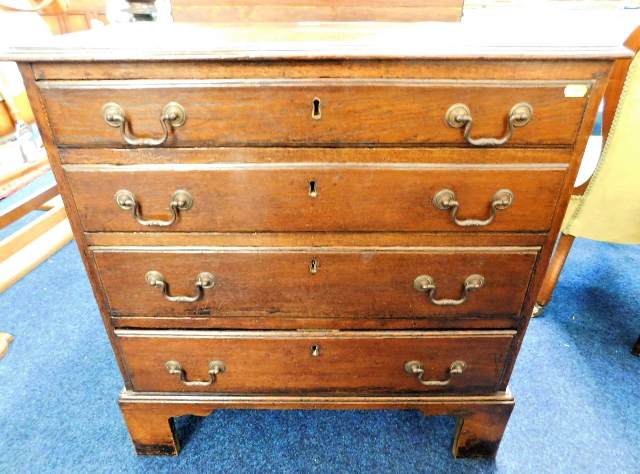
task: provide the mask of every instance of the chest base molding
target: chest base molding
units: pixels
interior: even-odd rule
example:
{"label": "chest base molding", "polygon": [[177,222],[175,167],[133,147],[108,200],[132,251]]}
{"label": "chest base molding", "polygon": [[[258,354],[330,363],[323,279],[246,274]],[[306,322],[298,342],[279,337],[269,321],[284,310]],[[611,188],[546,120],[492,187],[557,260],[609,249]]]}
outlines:
{"label": "chest base molding", "polygon": [[124,390],[120,395],[119,404],[137,453],[149,455],[177,455],[181,448],[172,418],[186,415],[207,416],[218,409],[328,409],[335,410],[358,409],[392,409],[417,410],[428,416],[457,416],[457,424],[453,439],[452,452],[455,457],[493,457],[496,453],[514,405],[514,398],[508,390],[488,396],[449,397],[429,396],[262,396],[226,395],[194,395],[143,393]]}

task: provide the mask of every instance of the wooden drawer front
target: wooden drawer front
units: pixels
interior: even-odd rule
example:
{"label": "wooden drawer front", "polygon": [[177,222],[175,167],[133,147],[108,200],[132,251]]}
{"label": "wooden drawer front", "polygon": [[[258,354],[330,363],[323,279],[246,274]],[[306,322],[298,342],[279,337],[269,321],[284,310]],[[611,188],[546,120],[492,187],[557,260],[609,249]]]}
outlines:
{"label": "wooden drawer front", "polygon": [[[325,165],[286,167],[260,165],[228,168],[212,165],[98,166],[67,166],[67,174],[83,226],[86,231],[352,231],[543,231],[549,228],[555,206],[565,175],[564,167],[518,166],[423,166]],[[194,199],[190,210],[180,211],[178,220],[170,226],[141,225],[129,212],[118,207],[114,198],[116,192],[123,189],[131,191],[140,207],[139,218],[169,219],[172,194],[178,190],[187,190]],[[509,189],[515,198],[508,208],[496,211],[496,217],[490,224],[479,226],[461,226],[453,222],[450,210],[437,209],[432,202],[435,195],[443,189],[452,189],[459,204],[457,216],[460,220],[488,218],[491,214],[491,203],[498,190]]]}
{"label": "wooden drawer front", "polygon": [[[440,392],[489,393],[498,390],[514,331],[440,332],[280,332],[149,331],[116,330],[116,334],[134,390],[140,391],[269,393],[278,392]],[[419,361],[423,367],[425,381],[447,381],[451,364],[459,360],[467,365],[460,374],[454,374],[447,385],[422,385],[416,375],[407,373],[403,367],[409,361]],[[215,367],[222,368],[211,384],[189,385],[184,382],[213,380],[209,373],[212,361]],[[169,373],[166,365],[169,360],[179,364],[181,370]]]}
{"label": "wooden drawer front", "polygon": [[243,80],[191,81],[46,81],[40,83],[55,138],[61,146],[121,147],[126,145],[118,129],[106,124],[101,108],[109,102],[122,106],[133,135],[140,137],[157,137],[162,135],[160,119],[164,105],[173,102],[179,103],[186,112],[186,123],[171,132],[164,146],[179,146],[275,144],[311,145],[346,144],[466,144],[461,128],[452,128],[444,121],[447,110],[456,103],[467,104],[473,121],[471,137],[501,137],[505,132],[510,111],[516,104],[525,102],[533,106],[533,119],[525,126],[516,128],[507,145],[568,145],[574,142],[586,103],[586,97],[565,98],[566,82],[523,81],[514,82],[347,79],[343,80]]}
{"label": "wooden drawer front", "polygon": [[[94,248],[93,253],[112,316],[184,316],[223,317],[244,316],[274,318],[280,316],[313,318],[324,317],[364,317],[399,318],[450,317],[460,315],[502,315],[515,318],[520,311],[537,254],[537,248],[484,248],[366,249],[312,248],[308,249],[254,248],[163,249],[155,248],[128,249]],[[430,275],[436,284],[435,299],[460,299],[463,294],[465,279],[476,274],[484,276],[484,287],[470,292],[464,304],[442,306],[432,303],[427,294],[414,289],[414,280],[421,275]],[[214,286],[203,290],[201,298],[194,302],[171,302],[164,297],[161,288],[149,286],[145,275],[150,271],[161,272],[168,286],[169,295],[197,295],[196,280],[201,272],[213,274]]]}

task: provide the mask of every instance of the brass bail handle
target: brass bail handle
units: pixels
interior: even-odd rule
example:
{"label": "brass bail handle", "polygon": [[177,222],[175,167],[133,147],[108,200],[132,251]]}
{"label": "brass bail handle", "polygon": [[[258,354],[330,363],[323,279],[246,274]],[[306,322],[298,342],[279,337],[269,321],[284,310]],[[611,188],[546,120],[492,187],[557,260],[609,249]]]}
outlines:
{"label": "brass bail handle", "polygon": [[141,213],[140,205],[131,191],[123,189],[117,191],[114,196],[115,201],[118,207],[126,211],[130,211],[134,219],[140,224],[146,226],[150,226],[165,227],[174,224],[177,220],[180,211],[186,211],[192,208],[194,201],[192,195],[188,192],[184,190],[178,190],[173,193],[169,207],[171,214],[169,218],[164,220],[152,219],[144,219]]}
{"label": "brass bail handle", "polygon": [[166,300],[173,302],[188,303],[192,303],[201,300],[204,294],[204,289],[209,289],[214,287],[215,281],[213,274],[206,272],[202,272],[197,275],[195,283],[196,290],[196,294],[192,296],[171,296],[169,290],[169,285],[162,273],[152,270],[146,273],[145,278],[146,282],[152,287],[161,289],[162,294]]}
{"label": "brass bail handle", "polygon": [[495,219],[498,210],[504,210],[510,207],[514,200],[514,195],[512,191],[508,189],[502,189],[497,191],[492,198],[490,205],[490,213],[488,217],[484,219],[458,219],[458,213],[460,205],[456,199],[456,195],[454,191],[450,189],[442,189],[435,194],[432,201],[434,207],[440,210],[450,210],[451,219],[454,224],[463,227],[469,227],[486,226],[492,223]]}
{"label": "brass bail handle", "polygon": [[459,360],[453,361],[448,369],[448,377],[443,380],[424,380],[425,370],[422,362],[415,360],[405,362],[404,367],[405,372],[411,375],[415,375],[421,384],[427,386],[446,386],[450,384],[454,377],[462,374],[467,369],[467,365],[465,361]]}
{"label": "brass bail handle", "polygon": [[414,279],[414,287],[417,291],[425,293],[431,302],[433,304],[439,306],[459,306],[466,302],[469,296],[470,292],[478,290],[484,286],[485,280],[483,276],[478,274],[472,274],[467,277],[464,282],[462,296],[458,299],[437,299],[436,296],[437,287],[434,278],[429,275],[420,275]]}
{"label": "brass bail handle", "polygon": [[466,141],[473,146],[482,147],[500,146],[506,144],[511,138],[515,128],[523,127],[529,123],[533,116],[533,107],[528,103],[522,102],[514,105],[510,111],[507,118],[507,129],[501,138],[471,138],[471,131],[473,119],[470,109],[466,104],[458,103],[451,106],[447,111],[445,115],[445,120],[448,125],[453,128],[464,128],[463,134]]}
{"label": "brass bail handle", "polygon": [[217,376],[225,371],[225,366],[223,362],[215,360],[209,362],[208,367],[208,380],[189,380],[184,369],[183,369],[179,361],[170,360],[165,363],[165,368],[170,375],[179,375],[179,379],[182,384],[186,386],[209,386],[213,384],[217,381]]}
{"label": "brass bail handle", "polygon": [[124,110],[122,106],[114,102],[110,102],[103,105],[102,110],[102,115],[105,122],[110,126],[119,129],[122,137],[127,144],[133,146],[160,146],[166,143],[171,130],[183,126],[186,121],[186,111],[178,102],[170,102],[165,105],[162,110],[160,120],[163,132],[162,136],[158,138],[142,138],[133,136],[131,132],[131,127]]}

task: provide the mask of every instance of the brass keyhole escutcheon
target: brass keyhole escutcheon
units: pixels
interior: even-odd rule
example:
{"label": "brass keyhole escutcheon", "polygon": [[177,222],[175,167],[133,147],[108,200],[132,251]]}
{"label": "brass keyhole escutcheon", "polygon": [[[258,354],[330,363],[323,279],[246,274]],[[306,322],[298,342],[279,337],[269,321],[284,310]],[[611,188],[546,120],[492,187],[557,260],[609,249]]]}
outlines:
{"label": "brass keyhole escutcheon", "polygon": [[311,353],[312,357],[318,357],[320,354],[320,346],[315,344],[311,346]]}
{"label": "brass keyhole escutcheon", "polygon": [[318,273],[319,267],[319,262],[317,258],[315,257],[313,257],[309,265],[309,270],[311,274],[315,274]]}
{"label": "brass keyhole escutcheon", "polygon": [[309,181],[308,194],[309,196],[313,198],[317,197],[318,193],[318,188],[316,180],[313,179]]}
{"label": "brass keyhole escutcheon", "polygon": [[316,98],[313,99],[312,104],[312,119],[317,120],[321,119],[321,104],[320,99],[316,97]]}

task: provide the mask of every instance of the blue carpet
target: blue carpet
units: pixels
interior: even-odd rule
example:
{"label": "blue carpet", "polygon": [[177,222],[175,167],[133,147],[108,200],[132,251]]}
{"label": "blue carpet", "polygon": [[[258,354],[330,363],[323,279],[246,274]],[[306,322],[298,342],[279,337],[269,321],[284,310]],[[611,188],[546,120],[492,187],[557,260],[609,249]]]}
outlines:
{"label": "blue carpet", "polygon": [[0,361],[0,473],[55,472],[321,472],[325,473],[368,472],[414,473],[419,472],[640,472],[640,360],[628,352],[640,332],[639,296],[640,280],[631,276],[640,266],[640,250],[636,247],[610,245],[577,240],[553,299],[543,318],[532,321],[510,385],[518,400],[496,461],[454,460],[449,453],[455,419],[446,417],[423,417],[415,412],[388,411],[354,412],[219,411],[206,418],[182,417],[176,423],[185,448],[178,458],[136,457],[115,401],[122,385],[75,243],[68,245],[0,297],[0,329],[16,336],[7,356]]}

